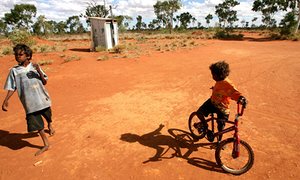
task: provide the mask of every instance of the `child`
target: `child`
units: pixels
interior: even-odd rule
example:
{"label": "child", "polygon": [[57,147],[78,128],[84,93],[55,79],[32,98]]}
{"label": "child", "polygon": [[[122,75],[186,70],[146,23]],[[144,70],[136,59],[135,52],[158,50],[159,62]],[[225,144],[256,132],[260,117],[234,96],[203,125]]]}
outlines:
{"label": "child", "polygon": [[44,131],[44,124],[43,120],[41,116],[45,118],[48,124],[49,132],[52,136],[55,132],[51,125],[52,121],[51,105],[51,101],[47,91],[44,86],[47,82],[47,78],[46,74],[42,71],[38,64],[32,63],[30,61],[32,57],[32,50],[27,46],[23,44],[17,44],[13,49],[15,56],[15,58],[18,64],[10,69],[4,88],[6,90],[8,90],[7,95],[2,105],[2,110],[7,112],[8,101],[13,94],[17,90],[20,100],[24,108],[26,113],[27,127],[28,132],[38,131],[38,132],[42,139],[45,146],[34,154],[37,156],[49,149],[49,143]]}
{"label": "child", "polygon": [[[216,113],[218,118],[219,119],[223,119],[228,120],[229,114],[229,107],[230,99],[232,99],[236,101],[241,101],[246,102],[246,100],[241,94],[234,86],[231,81],[226,77],[229,76],[230,69],[229,68],[229,64],[224,61],[220,61],[213,64],[211,64],[209,68],[210,68],[211,72],[213,78],[216,82],[213,88],[212,89],[212,94],[210,98],[205,102],[203,104],[197,111],[197,115],[199,119],[204,120],[204,116],[206,117],[211,113]],[[223,121],[217,121],[218,127],[218,131],[222,131],[223,130],[225,126],[225,122]],[[218,142],[220,142],[222,138],[222,134],[218,138]]]}

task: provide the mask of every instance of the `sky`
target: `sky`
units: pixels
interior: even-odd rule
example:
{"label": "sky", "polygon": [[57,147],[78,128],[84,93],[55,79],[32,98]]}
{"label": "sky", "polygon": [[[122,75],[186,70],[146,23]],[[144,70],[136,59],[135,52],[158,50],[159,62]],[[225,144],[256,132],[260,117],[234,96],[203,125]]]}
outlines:
{"label": "sky", "polygon": [[[15,4],[32,4],[36,6],[37,10],[37,17],[44,14],[47,20],[62,21],[66,21],[70,17],[76,15],[84,14],[86,9],[91,2],[95,2],[98,4],[109,6],[110,4],[113,8],[113,15],[127,15],[133,18],[131,25],[135,25],[137,16],[140,15],[143,17],[143,22],[149,23],[151,20],[156,18],[153,6],[158,0],[1,0],[0,5],[0,18],[4,17],[4,13],[9,13],[11,9],[13,9]],[[199,22],[206,27],[205,18],[210,12],[214,17],[210,24],[210,26],[219,20],[215,14],[215,6],[224,1],[225,0],[181,0],[183,5],[179,11],[174,15],[178,15],[184,12],[189,12]],[[237,15],[240,23],[243,20],[248,21],[250,26],[252,24],[251,20],[255,17],[257,17],[256,25],[261,24],[261,13],[251,11],[254,0],[237,0],[241,3],[233,9],[237,11]],[[283,11],[275,14],[274,18],[279,22],[284,15]],[[83,18],[82,21],[86,21]]]}

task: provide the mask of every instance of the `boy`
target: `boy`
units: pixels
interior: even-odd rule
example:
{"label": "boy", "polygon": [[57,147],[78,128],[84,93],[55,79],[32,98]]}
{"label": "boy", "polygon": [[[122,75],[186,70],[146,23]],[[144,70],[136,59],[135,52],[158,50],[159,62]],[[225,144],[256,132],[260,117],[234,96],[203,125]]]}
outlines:
{"label": "boy", "polygon": [[52,121],[51,105],[51,101],[47,91],[44,86],[47,82],[47,78],[46,74],[42,71],[38,64],[32,63],[30,61],[32,57],[32,50],[27,46],[23,44],[17,44],[13,49],[15,56],[15,58],[18,63],[19,64],[11,68],[9,73],[5,84],[4,89],[8,91],[5,100],[3,101],[2,108],[3,111],[7,111],[8,101],[13,94],[17,90],[20,100],[23,106],[26,113],[27,127],[28,132],[38,131],[43,141],[44,145],[40,150],[35,153],[36,156],[40,154],[49,149],[49,143],[44,131],[44,124],[43,120],[41,116],[45,118],[48,124],[49,132],[52,136],[55,132],[51,125]]}
{"label": "boy", "polygon": [[[212,89],[212,94],[210,98],[205,102],[203,104],[197,111],[197,115],[199,119],[204,120],[204,116],[206,117],[211,113],[216,113],[218,118],[219,119],[223,119],[228,120],[229,116],[229,107],[230,99],[232,99],[236,101],[243,101],[243,103],[246,103],[246,100],[241,94],[234,86],[231,81],[226,77],[229,76],[230,69],[229,68],[229,64],[224,61],[220,61],[210,65],[210,67],[211,73],[213,78],[216,82],[213,88]],[[218,131],[222,131],[223,130],[225,126],[225,122],[223,121],[217,121],[218,127]],[[218,138],[218,142],[220,142],[222,138],[222,134]]]}

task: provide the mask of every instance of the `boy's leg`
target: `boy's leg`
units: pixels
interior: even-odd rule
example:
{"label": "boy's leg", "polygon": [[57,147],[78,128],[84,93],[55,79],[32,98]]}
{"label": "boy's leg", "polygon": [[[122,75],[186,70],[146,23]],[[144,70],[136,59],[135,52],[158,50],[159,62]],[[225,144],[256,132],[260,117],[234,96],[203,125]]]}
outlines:
{"label": "boy's leg", "polygon": [[[218,126],[217,127],[219,132],[223,130],[225,126],[225,122],[221,121],[217,121]],[[222,140],[222,136],[224,135],[220,135],[216,138],[218,138],[218,142],[220,142]]]}
{"label": "boy's leg", "polygon": [[47,108],[43,110],[42,111],[42,115],[46,120],[48,124],[48,128],[50,136],[54,135],[55,133],[55,131],[52,125],[52,111],[50,106],[49,108]]}
{"label": "boy's leg", "polygon": [[44,144],[43,148],[36,152],[35,154],[36,156],[39,155],[45,151],[48,150],[49,146],[49,143],[44,131],[44,124],[43,120],[41,116],[41,112],[39,111],[37,112],[31,113],[26,115],[27,124],[28,132],[31,132],[38,131],[38,132],[42,139]]}
{"label": "boy's leg", "polygon": [[49,143],[45,133],[43,129],[39,131],[38,132],[42,139],[44,144],[44,147],[35,153],[35,156],[37,156],[41,154],[49,149]]}
{"label": "boy's leg", "polygon": [[[219,112],[217,113],[218,119],[226,120],[227,121],[229,117],[229,115],[227,114],[222,113],[224,112]],[[219,132],[223,130],[225,127],[225,121],[219,121],[217,120],[218,127],[217,125],[217,127]],[[218,140],[219,143],[222,139],[222,136],[224,135],[219,135]]]}

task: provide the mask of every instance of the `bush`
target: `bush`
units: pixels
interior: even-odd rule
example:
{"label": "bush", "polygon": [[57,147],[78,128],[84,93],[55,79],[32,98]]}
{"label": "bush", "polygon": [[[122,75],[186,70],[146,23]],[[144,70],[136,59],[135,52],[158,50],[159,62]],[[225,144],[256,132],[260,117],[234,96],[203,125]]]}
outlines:
{"label": "bush", "polygon": [[2,54],[5,55],[13,54],[13,51],[11,47],[4,47],[2,50]]}
{"label": "bush", "polygon": [[10,33],[8,37],[11,41],[13,45],[20,44],[25,44],[30,47],[34,45],[35,44],[37,43],[33,40],[33,39],[30,33],[25,30],[16,29]]}
{"label": "bush", "polygon": [[224,30],[217,30],[216,34],[215,32],[214,38],[228,40],[242,40],[244,35],[239,33],[240,34],[230,34],[228,31]]}

